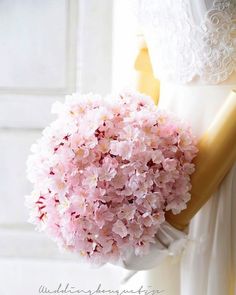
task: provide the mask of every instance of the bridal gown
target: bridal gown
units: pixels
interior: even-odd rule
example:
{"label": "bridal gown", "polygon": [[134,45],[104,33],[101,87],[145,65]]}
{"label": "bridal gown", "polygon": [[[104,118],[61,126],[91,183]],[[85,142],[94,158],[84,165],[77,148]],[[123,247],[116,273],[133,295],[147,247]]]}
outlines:
{"label": "bridal gown", "polygon": [[[221,107],[231,90],[236,87],[236,0],[141,0],[136,2],[136,13],[141,24],[148,48],[155,77],[160,80],[160,98],[158,107],[172,111],[190,124],[197,137],[201,136]],[[236,165],[234,165],[216,192],[191,221],[185,249],[178,255],[169,255],[161,264],[150,270],[137,272],[123,287],[129,289],[143,285],[153,289],[164,290],[161,294],[176,295],[236,295],[235,279],[236,275]]]}

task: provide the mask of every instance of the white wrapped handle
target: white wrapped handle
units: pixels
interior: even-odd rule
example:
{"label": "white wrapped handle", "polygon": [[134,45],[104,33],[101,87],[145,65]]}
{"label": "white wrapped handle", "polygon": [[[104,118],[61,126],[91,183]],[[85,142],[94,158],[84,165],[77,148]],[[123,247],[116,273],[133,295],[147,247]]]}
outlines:
{"label": "white wrapped handle", "polygon": [[165,221],[160,227],[156,235],[156,243],[151,245],[150,250],[148,254],[141,257],[137,256],[132,252],[129,257],[125,260],[121,261],[120,264],[123,268],[137,271],[150,269],[155,267],[163,261],[166,256],[171,255],[178,255],[182,251],[186,244],[187,240],[187,232],[185,232],[178,230]]}

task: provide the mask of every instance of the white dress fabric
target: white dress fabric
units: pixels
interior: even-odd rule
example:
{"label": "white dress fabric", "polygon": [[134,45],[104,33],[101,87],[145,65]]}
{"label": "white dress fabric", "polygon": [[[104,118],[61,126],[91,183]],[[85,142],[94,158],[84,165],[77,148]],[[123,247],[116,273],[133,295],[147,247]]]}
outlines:
{"label": "white dress fabric", "polygon": [[[141,23],[150,54],[152,64],[155,75],[160,81],[161,88],[159,104],[159,108],[172,111],[180,117],[188,121],[196,135],[200,137],[209,125],[221,107],[231,90],[236,87],[236,0],[200,0],[196,1],[188,0],[141,0],[136,2],[136,12]],[[216,192],[191,221],[184,249],[179,254],[168,252],[168,256],[154,268],[136,273],[122,288],[130,289],[142,285],[154,289],[163,290],[162,294],[175,295],[236,295],[236,182],[236,166],[235,164]]]}

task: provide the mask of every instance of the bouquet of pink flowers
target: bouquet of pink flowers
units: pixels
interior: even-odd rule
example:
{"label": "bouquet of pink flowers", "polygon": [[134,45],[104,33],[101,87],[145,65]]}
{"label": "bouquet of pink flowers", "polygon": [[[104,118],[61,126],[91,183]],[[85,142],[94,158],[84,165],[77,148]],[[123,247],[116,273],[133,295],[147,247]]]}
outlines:
{"label": "bouquet of pink flowers", "polygon": [[159,111],[150,98],[138,93],[124,93],[116,96],[104,98],[93,94],[83,95],[75,94],[67,98],[64,104],[56,103],[53,108],[58,117],[52,124],[43,131],[43,136],[32,147],[32,154],[28,160],[28,177],[35,187],[32,194],[26,198],[30,211],[30,221],[36,225],[38,229],[46,232],[62,247],[78,253],[96,263],[115,262],[120,259],[124,259],[131,250],[137,256],[142,256],[148,253],[151,244],[155,242],[155,235],[158,229],[165,219],[165,210],[171,210],[176,214],[185,208],[190,198],[190,176],[194,171],[193,159],[197,152],[196,141],[189,128],[171,115],[164,112]]}

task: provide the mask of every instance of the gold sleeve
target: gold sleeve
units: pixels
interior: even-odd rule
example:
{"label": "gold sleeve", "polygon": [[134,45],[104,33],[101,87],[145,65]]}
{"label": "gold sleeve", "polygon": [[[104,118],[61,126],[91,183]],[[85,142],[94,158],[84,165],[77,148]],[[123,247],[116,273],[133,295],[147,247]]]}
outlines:
{"label": "gold sleeve", "polygon": [[150,96],[154,101],[157,104],[159,96],[159,89],[160,85],[159,80],[158,80],[154,77],[152,68],[149,55],[148,49],[143,39],[140,42],[139,47],[139,51],[135,61],[135,65],[134,65],[136,72],[136,90],[140,92]]}

